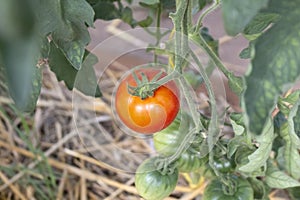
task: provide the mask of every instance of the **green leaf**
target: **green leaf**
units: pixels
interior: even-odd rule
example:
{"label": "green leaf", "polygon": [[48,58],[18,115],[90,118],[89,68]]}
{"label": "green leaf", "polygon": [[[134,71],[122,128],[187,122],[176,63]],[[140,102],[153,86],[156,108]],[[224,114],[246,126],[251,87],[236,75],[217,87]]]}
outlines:
{"label": "green leaf", "polygon": [[243,92],[245,88],[244,78],[236,76],[231,72],[229,72],[227,76],[229,82],[229,86],[232,91],[239,96],[242,95]]}
{"label": "green leaf", "polygon": [[97,83],[97,79],[93,67],[98,61],[97,57],[93,54],[89,52],[86,52],[86,54],[84,58],[83,66],[82,67],[78,72],[74,83],[74,87],[85,94],[91,96],[95,97],[99,97],[102,96],[102,95],[99,88]]}
{"label": "green leaf", "polygon": [[243,118],[242,114],[238,113],[232,113],[230,116],[230,121],[232,125],[233,130],[236,136],[237,135],[241,135],[245,132],[244,121],[243,123]]}
{"label": "green leaf", "polygon": [[269,161],[268,164],[265,180],[268,186],[272,188],[284,189],[292,187],[296,187],[300,186],[300,184],[299,182],[283,172],[284,171],[281,171],[271,163]]}
{"label": "green leaf", "polygon": [[255,152],[248,156],[249,162],[246,164],[240,167],[239,170],[246,173],[250,173],[262,167],[266,167],[266,162],[268,159],[270,155],[272,148],[272,144],[274,137],[275,139],[274,132],[274,127],[273,122],[269,119],[266,124],[261,135],[256,137],[256,141],[258,141],[259,145],[258,149]]}
{"label": "green leaf", "polygon": [[247,47],[240,52],[239,57],[242,59],[250,59],[254,58],[255,53],[254,44],[253,42],[250,42],[248,47]]}
{"label": "green leaf", "polygon": [[80,69],[85,51],[85,46],[89,43],[90,39],[88,29],[87,31],[87,26],[92,27],[94,18],[94,12],[91,6],[84,0],[55,0],[57,1],[40,0],[37,8],[36,9],[38,21],[38,26],[41,34],[46,35],[51,34],[53,40],[58,47],[61,48],[66,57],[75,69]]}
{"label": "green leaf", "polygon": [[1,0],[0,3],[0,40],[10,41],[15,39],[30,35],[33,29],[34,21],[33,13],[31,7],[30,9],[30,4],[27,0],[23,0],[21,4],[19,0],[8,0],[10,1]]}
{"label": "green leaf", "polygon": [[114,3],[115,2],[103,1],[98,1],[97,3],[93,5],[93,8],[95,12],[95,19],[97,19],[110,20],[115,19],[120,17],[120,13],[119,10]]}
{"label": "green leaf", "polygon": [[236,136],[232,138],[228,144],[228,148],[227,155],[228,158],[231,158],[240,146],[247,146],[247,141],[245,136],[244,135],[242,136]]}
{"label": "green leaf", "polygon": [[160,0],[161,5],[163,10],[165,11],[166,10],[175,10],[176,8],[176,1],[174,0]]}
{"label": "green leaf", "polygon": [[299,100],[299,96],[300,92],[298,91],[296,91],[292,93],[287,96],[288,97],[283,97],[279,96],[277,105],[279,109],[284,115],[288,116],[290,113],[291,109],[290,107],[295,104]]}
{"label": "green leaf", "polygon": [[146,4],[151,5],[160,3],[160,0],[142,0],[141,2]]}
{"label": "green leaf", "polygon": [[300,187],[294,187],[292,188],[288,188],[288,192],[290,197],[291,197],[292,200],[299,200],[300,198]]}
{"label": "green leaf", "polygon": [[211,1],[213,0],[193,0],[192,3],[192,13],[195,14],[202,10],[205,6],[213,2]]}
{"label": "green leaf", "polygon": [[249,40],[254,40],[258,38],[262,33],[270,24],[275,22],[279,20],[280,16],[279,14],[273,13],[265,13],[261,12],[263,13],[258,13],[245,28],[243,32],[244,36]]}
{"label": "green leaf", "polygon": [[300,111],[299,106],[296,114],[293,119],[294,123],[294,128],[296,135],[297,133],[298,139],[300,136]]}
{"label": "green leaf", "polygon": [[222,11],[225,28],[228,34],[233,36],[243,31],[245,27],[258,12],[258,11],[266,6],[268,2],[268,0],[254,0],[250,1],[232,0],[226,0],[222,1]]}
{"label": "green leaf", "polygon": [[219,55],[218,51],[219,45],[219,41],[214,39],[211,35],[210,36],[209,29],[207,27],[203,27],[202,29],[201,27],[200,33],[203,38],[209,46],[214,52],[217,56]]}
{"label": "green leaf", "polygon": [[274,126],[277,130],[278,129],[285,123],[286,123],[287,120],[284,114],[280,111],[281,112],[278,112],[276,116],[274,118]]}
{"label": "green leaf", "polygon": [[[95,74],[93,69],[93,65],[97,62],[97,58],[92,59],[92,57],[89,58],[88,61],[83,63],[83,67],[79,71],[73,68],[69,61],[65,57],[61,50],[57,48],[53,42],[51,42],[50,47],[49,63],[50,69],[56,74],[58,81],[64,81],[67,87],[71,90],[75,87],[80,91],[87,95],[98,97],[102,95],[101,94],[98,85],[96,89],[97,82]],[[79,82],[75,84],[75,80],[76,82],[79,77]],[[80,76],[77,78],[78,73]],[[84,82],[82,81],[84,78]]]}
{"label": "green leaf", "polygon": [[285,148],[282,144],[282,146],[278,148],[277,152],[276,159],[278,166],[279,169],[284,170],[285,170],[285,164],[286,166],[285,157]]}
{"label": "green leaf", "polygon": [[40,49],[38,39],[34,37],[24,39],[15,39],[15,41],[11,41],[3,43],[0,47],[2,59],[2,64],[4,68],[8,87],[11,98],[13,99],[18,109],[25,112],[31,112],[35,108],[36,102],[40,93],[41,83],[41,70],[37,66],[38,61],[40,53]]}
{"label": "green leaf", "polygon": [[133,20],[133,15],[132,11],[129,7],[125,7],[122,11],[121,18],[124,22],[128,24],[132,24],[132,23],[134,19]]}
{"label": "green leaf", "polygon": [[289,10],[286,10],[279,21],[258,38],[255,44],[255,56],[252,62],[252,72],[246,79],[247,88],[245,94],[245,109],[249,117],[249,128],[256,134],[260,134],[264,123],[269,116],[273,109],[278,96],[286,89],[282,87],[294,82],[299,77],[300,71],[300,36],[300,24],[298,23],[300,15],[298,8],[300,6],[300,2],[271,1],[278,10],[282,9],[288,6]]}
{"label": "green leaf", "polygon": [[132,28],[136,27],[138,25],[142,27],[147,27],[152,24],[153,20],[149,15],[145,19],[138,21],[134,19],[132,9],[127,6],[125,8],[121,2],[118,2],[116,5],[117,0],[107,1],[109,0],[100,0],[97,2],[95,2],[91,4],[95,12],[95,19],[111,20],[116,19],[122,19],[125,23],[129,24]]}
{"label": "green leaf", "polygon": [[297,112],[298,108],[300,101],[299,102],[299,103],[295,104],[291,110],[288,119],[287,123],[281,126],[280,131],[280,136],[284,139],[285,143],[284,150],[284,155],[285,167],[287,171],[292,177],[296,179],[300,179],[300,155],[298,149],[300,149],[300,140],[296,134],[294,128],[294,124],[293,119]]}
{"label": "green leaf", "polygon": [[255,178],[250,178],[246,179],[248,180],[252,187],[254,192],[254,199],[257,200],[268,200],[269,198],[268,199],[268,194],[267,189],[265,185],[262,181]]}
{"label": "green leaf", "polygon": [[147,16],[147,18],[143,20],[137,22],[137,24],[141,27],[146,27],[150,26],[153,22],[153,19],[149,16]]}

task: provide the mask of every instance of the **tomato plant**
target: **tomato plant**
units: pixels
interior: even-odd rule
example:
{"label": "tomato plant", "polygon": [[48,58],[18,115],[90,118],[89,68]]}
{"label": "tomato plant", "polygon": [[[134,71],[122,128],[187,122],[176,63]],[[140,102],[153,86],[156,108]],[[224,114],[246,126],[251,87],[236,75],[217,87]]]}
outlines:
{"label": "tomato plant", "polygon": [[[42,65],[49,66],[59,81],[63,80],[69,89],[75,88],[88,95],[101,98],[101,92],[92,66],[99,61],[85,49],[90,41],[88,28],[92,28],[96,19],[109,20],[119,18],[133,27],[140,26],[155,39],[154,44],[148,44],[147,53],[153,53],[153,61],[156,66],[165,61],[166,69],[165,73],[153,67],[134,70],[121,80],[113,100],[117,114],[124,125],[137,132],[147,134],[157,133],[153,136],[155,147],[161,159],[156,164],[147,162],[141,168],[151,168],[153,172],[137,174],[136,183],[139,192],[149,199],[154,197],[161,198],[167,196],[175,186],[177,179],[177,172],[191,172],[195,170],[208,171],[213,175],[205,178],[212,180],[205,190],[204,199],[253,199],[250,183],[257,186],[255,198],[264,199],[268,194],[268,188],[285,190],[290,193],[291,198],[298,198],[294,188],[300,188],[300,156],[299,152],[300,142],[300,92],[292,86],[299,77],[300,71],[299,0],[286,1],[268,0],[252,1],[226,0],[138,0],[138,5],[149,11],[149,16],[137,21],[131,7],[132,0],[76,0],[39,1],[27,0],[22,4],[17,0],[0,2],[0,63],[1,81],[18,108],[24,111],[34,110],[42,85]],[[238,76],[225,65],[219,54],[219,42],[211,36],[203,21],[215,8],[220,8],[226,33],[230,36],[240,36],[248,41],[248,45],[241,51],[239,57],[248,60],[251,64],[247,74]],[[217,99],[210,77],[216,68],[227,78],[229,87],[240,99],[240,113],[234,113],[230,109],[220,111],[225,116],[230,115],[225,124],[220,123]],[[206,87],[209,108],[205,114],[199,108],[197,96],[190,89],[190,85],[197,89],[200,83]],[[162,32],[160,28],[162,15],[169,15],[173,25],[172,30]],[[160,173],[175,163],[179,167],[172,176]],[[208,59],[197,56],[194,46],[201,47]],[[183,101],[186,108],[176,116]],[[80,75],[81,84],[75,84],[76,75]],[[158,187],[166,185],[167,192],[163,193]],[[239,175],[231,180],[227,179],[230,174]],[[188,69],[189,63],[196,67],[192,70]],[[159,56],[166,56],[164,61],[158,59]],[[231,188],[228,195],[224,186]],[[155,31],[149,28],[150,24],[156,27]],[[166,182],[159,182],[158,177],[163,178]],[[222,138],[229,141],[222,145]],[[158,193],[151,197],[157,188]],[[231,130],[229,134],[222,130]]]}
{"label": "tomato plant", "polygon": [[173,171],[166,174],[162,174],[156,167],[154,163],[156,158],[155,157],[146,160],[139,166],[136,172],[135,181],[135,185],[139,194],[145,199],[148,200],[162,200],[166,197],[170,195],[173,190],[174,190],[177,183],[178,177],[178,171],[176,168]]}
{"label": "tomato plant", "polygon": [[[171,81],[165,84],[160,86],[154,90],[152,94],[144,99],[139,96],[135,96],[130,93],[128,88],[129,86],[134,87],[138,86],[133,74],[128,74],[120,83],[117,89],[115,97],[115,102],[116,112],[124,124],[131,129],[139,133],[143,133],[148,134],[157,132],[163,129],[169,125],[175,118],[179,110],[180,104],[179,90],[178,90],[175,82]],[[143,74],[150,82],[156,75],[159,75],[162,71],[157,69],[149,68],[134,70],[138,79],[142,79]],[[167,74],[163,72],[161,75],[160,78]]]}

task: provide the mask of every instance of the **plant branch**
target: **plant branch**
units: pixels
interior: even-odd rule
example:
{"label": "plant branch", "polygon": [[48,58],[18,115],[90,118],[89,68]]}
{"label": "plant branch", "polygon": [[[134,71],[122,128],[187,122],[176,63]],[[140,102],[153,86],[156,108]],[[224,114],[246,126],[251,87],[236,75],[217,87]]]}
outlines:
{"label": "plant branch", "polygon": [[207,53],[214,63],[223,74],[228,78],[229,82],[229,86],[233,92],[234,92],[239,96],[241,95],[244,89],[244,83],[242,78],[234,75],[233,72],[229,71],[224,65],[220,59],[210,47],[201,35],[201,34],[195,32],[192,36],[191,36],[193,40],[203,48],[206,53]]}
{"label": "plant branch", "polygon": [[218,122],[218,114],[216,108],[216,103],[215,96],[212,89],[212,86],[206,73],[205,74],[205,70],[202,65],[195,53],[191,51],[191,55],[193,59],[199,67],[200,73],[207,88],[210,101],[211,113],[211,120],[209,124],[207,136],[207,139],[209,151],[209,164],[214,171],[217,176],[221,175],[214,165],[214,154],[213,150],[214,144],[217,140],[218,135],[219,131]]}
{"label": "plant branch", "polygon": [[[157,12],[156,15],[156,31],[155,35],[156,39],[156,46],[160,43],[161,37],[160,27],[161,15],[161,4],[159,4],[156,11]],[[157,55],[154,51],[154,63],[157,63],[158,59],[157,60]]]}
{"label": "plant branch", "polygon": [[173,22],[175,31],[175,70],[176,70],[180,73],[182,73],[182,69],[181,65],[182,61],[182,47],[181,42],[182,36],[182,25],[184,18],[186,12],[188,7],[189,1],[179,1],[177,0],[176,3],[176,7],[177,9],[175,13],[171,13],[170,16]]}
{"label": "plant branch", "polygon": [[199,33],[200,29],[202,26],[202,22],[205,16],[207,15],[217,8],[220,3],[220,0],[214,0],[213,5],[212,5],[203,12],[198,19],[197,24],[195,30],[196,33]]}

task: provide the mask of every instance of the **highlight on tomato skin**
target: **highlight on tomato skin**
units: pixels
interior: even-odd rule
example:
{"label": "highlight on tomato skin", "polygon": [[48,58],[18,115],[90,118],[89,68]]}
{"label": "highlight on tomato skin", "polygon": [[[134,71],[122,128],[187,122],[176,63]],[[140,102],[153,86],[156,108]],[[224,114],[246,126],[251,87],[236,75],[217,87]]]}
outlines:
{"label": "highlight on tomato skin", "polygon": [[[131,72],[123,78],[117,88],[115,95],[115,111],[122,123],[132,130],[139,133],[146,134],[152,134],[157,132],[165,128],[170,125],[177,115],[180,107],[180,95],[179,90],[176,85],[175,81],[171,81],[159,87],[154,91],[154,95],[142,100],[140,97],[131,95],[128,90],[128,85],[133,86],[138,86]],[[162,72],[160,79],[168,74],[159,69],[151,68],[141,68],[141,69],[134,70],[134,72],[140,80],[141,78],[141,74],[145,74],[147,78],[151,81],[155,75]]]}

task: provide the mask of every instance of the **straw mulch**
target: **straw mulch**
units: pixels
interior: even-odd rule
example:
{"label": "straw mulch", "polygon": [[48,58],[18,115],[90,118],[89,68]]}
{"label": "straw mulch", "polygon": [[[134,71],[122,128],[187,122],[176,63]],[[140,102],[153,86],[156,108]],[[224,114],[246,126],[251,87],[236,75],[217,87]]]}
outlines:
{"label": "straw mulch", "polygon": [[[3,95],[0,98],[0,178],[0,199],[58,199],[108,199],[140,199],[134,186],[134,172],[136,168],[153,150],[151,143],[146,140],[123,135],[111,121],[111,111],[109,101],[105,102],[106,91],[104,90],[104,99],[95,99],[87,97],[75,91],[74,94],[67,90],[64,84],[58,83],[55,76],[49,69],[45,68],[44,73],[43,88],[35,111],[31,114],[22,114],[15,110],[10,99]],[[192,199],[203,192],[203,187],[192,190],[181,176],[181,178],[173,196],[167,199]],[[76,95],[84,99],[84,103],[77,105],[72,100],[72,95]],[[77,114],[81,117],[73,117]]]}

